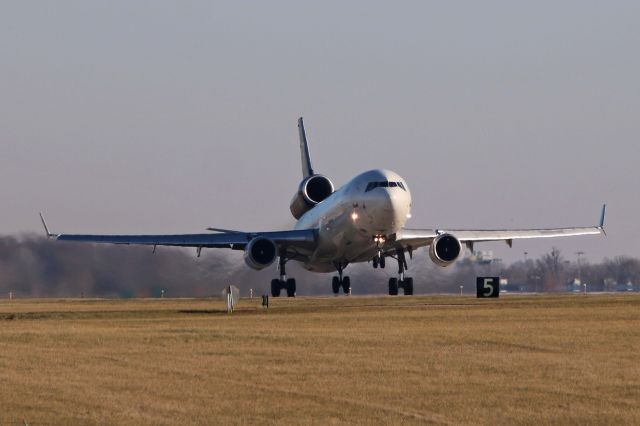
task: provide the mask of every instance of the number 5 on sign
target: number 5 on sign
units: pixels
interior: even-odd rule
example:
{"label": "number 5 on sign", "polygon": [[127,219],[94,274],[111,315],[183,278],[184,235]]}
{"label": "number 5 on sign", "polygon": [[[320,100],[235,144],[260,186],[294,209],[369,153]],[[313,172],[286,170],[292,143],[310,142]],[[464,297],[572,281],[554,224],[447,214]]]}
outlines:
{"label": "number 5 on sign", "polygon": [[499,285],[500,280],[499,277],[477,277],[476,281],[477,289],[477,298],[495,298],[499,297],[500,289]]}

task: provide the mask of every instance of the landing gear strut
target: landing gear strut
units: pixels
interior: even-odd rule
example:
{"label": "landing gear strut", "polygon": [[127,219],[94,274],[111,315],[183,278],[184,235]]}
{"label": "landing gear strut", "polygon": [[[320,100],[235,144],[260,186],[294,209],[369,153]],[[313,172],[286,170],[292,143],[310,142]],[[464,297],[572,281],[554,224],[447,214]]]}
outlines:
{"label": "landing gear strut", "polygon": [[403,249],[399,247],[396,251],[396,256],[398,263],[398,278],[389,278],[389,295],[398,295],[399,289],[402,288],[405,295],[413,295],[413,278],[409,277],[405,277],[404,273],[407,268],[407,264]]}
{"label": "landing gear strut", "polygon": [[332,289],[335,295],[338,295],[340,291],[340,288],[342,288],[345,294],[350,294],[351,286],[350,281],[350,277],[346,276],[343,277],[343,270],[346,265],[347,264],[337,263],[335,265],[339,275],[332,278]]}
{"label": "landing gear strut", "polygon": [[279,258],[279,266],[280,278],[273,279],[271,282],[271,293],[273,297],[279,297],[282,289],[286,289],[287,297],[295,297],[296,291],[296,280],[292,278],[287,279],[285,265],[288,259],[282,254]]}

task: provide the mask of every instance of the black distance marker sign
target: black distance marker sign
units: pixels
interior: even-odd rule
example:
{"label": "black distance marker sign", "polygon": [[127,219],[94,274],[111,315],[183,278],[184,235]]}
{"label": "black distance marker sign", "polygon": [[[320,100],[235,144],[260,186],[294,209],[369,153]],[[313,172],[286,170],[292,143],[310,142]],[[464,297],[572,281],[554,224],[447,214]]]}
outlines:
{"label": "black distance marker sign", "polygon": [[477,293],[477,298],[498,298],[500,291],[500,277],[477,277],[476,281]]}

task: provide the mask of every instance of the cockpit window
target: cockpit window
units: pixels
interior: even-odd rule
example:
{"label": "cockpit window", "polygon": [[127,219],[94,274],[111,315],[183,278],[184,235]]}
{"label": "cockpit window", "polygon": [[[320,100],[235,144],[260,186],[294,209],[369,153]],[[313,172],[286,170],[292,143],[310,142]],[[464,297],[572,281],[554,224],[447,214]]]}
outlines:
{"label": "cockpit window", "polygon": [[371,191],[372,190],[378,187],[398,187],[405,191],[407,190],[402,182],[381,181],[379,182],[369,182],[366,187],[365,192]]}

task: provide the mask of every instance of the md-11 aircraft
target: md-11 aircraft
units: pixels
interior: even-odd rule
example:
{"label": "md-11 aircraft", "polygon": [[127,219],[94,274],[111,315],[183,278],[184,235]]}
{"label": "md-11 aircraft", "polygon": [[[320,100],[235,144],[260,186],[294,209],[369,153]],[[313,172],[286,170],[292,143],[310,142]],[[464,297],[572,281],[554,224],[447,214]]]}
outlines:
{"label": "md-11 aircraft", "polygon": [[48,237],[61,241],[143,245],[162,246],[196,247],[198,256],[203,248],[225,248],[244,251],[244,260],[249,267],[258,271],[271,265],[277,260],[279,277],[271,281],[271,296],[278,297],[283,289],[290,298],[296,295],[296,280],[286,276],[286,263],[293,260],[301,263],[305,269],[315,272],[337,272],[332,281],[333,293],[338,294],[341,290],[348,295],[351,285],[350,278],[342,273],[350,263],[371,262],[374,268],[384,268],[387,257],[397,260],[398,278],[390,278],[388,284],[389,295],[397,295],[401,288],[406,296],[413,294],[413,279],[405,275],[407,268],[407,254],[410,259],[417,248],[427,247],[431,261],[440,266],[449,266],[461,256],[464,247],[473,252],[474,243],[493,241],[505,241],[510,247],[515,239],[545,238],[604,234],[605,205],[603,206],[598,226],[544,229],[500,230],[412,229],[403,227],[411,215],[412,199],[408,184],[401,176],[391,170],[375,169],[359,174],[337,190],[331,180],[313,170],[302,117],[298,123],[303,178],[290,204],[290,210],[297,223],[292,230],[259,232],[246,232],[216,228],[207,228],[207,233],[171,235],[102,235],[54,234],[50,232],[42,215],[41,219]]}

